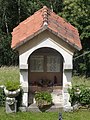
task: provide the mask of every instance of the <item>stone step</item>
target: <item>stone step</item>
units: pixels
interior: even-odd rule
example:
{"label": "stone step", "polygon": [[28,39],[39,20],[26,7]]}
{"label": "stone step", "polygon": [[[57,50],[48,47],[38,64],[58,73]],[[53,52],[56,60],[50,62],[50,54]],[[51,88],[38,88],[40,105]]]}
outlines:
{"label": "stone step", "polygon": [[39,108],[38,108],[36,104],[31,104],[27,109],[27,111],[34,112],[41,112]]}
{"label": "stone step", "polygon": [[[48,112],[59,112],[63,110],[63,108],[62,104],[56,104],[58,105],[53,105],[49,108],[44,111]],[[36,104],[31,104],[27,109],[27,111],[34,112],[41,112],[43,111],[39,109]]]}

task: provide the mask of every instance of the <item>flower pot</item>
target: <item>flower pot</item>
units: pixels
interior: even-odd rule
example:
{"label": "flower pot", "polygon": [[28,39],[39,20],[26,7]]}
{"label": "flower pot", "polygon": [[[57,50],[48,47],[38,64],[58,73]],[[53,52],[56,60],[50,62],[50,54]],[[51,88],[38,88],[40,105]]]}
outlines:
{"label": "flower pot", "polygon": [[52,104],[44,100],[38,100],[40,101],[36,101],[38,107],[43,108],[44,106],[48,106]]}
{"label": "flower pot", "polygon": [[8,97],[13,98],[17,97],[19,94],[20,93],[20,89],[18,89],[14,91],[10,91],[5,88],[4,89],[5,95]]}

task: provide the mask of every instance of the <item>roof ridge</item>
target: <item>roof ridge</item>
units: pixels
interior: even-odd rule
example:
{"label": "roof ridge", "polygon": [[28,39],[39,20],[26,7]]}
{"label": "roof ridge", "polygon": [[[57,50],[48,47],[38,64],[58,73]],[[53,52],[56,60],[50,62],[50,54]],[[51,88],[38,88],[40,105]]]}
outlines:
{"label": "roof ridge", "polygon": [[43,14],[42,12],[43,20],[43,26],[48,26],[48,8],[45,6],[43,6]]}

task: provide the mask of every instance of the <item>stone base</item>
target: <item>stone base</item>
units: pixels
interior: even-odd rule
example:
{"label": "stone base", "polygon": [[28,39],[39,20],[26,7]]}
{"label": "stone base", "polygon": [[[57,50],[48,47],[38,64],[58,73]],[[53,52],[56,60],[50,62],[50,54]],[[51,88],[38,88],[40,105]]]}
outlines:
{"label": "stone base", "polygon": [[73,111],[73,107],[69,106],[65,106],[64,108],[63,106],[63,111],[68,112],[72,112]]}
{"label": "stone base", "polygon": [[38,108],[39,107],[35,104],[31,104],[27,109],[27,111],[34,112],[45,112],[43,111],[50,112],[59,112],[63,110],[62,106],[60,104],[56,105],[53,105],[48,108],[49,109],[45,108],[47,109],[42,109],[42,110]]}
{"label": "stone base", "polygon": [[62,105],[57,104],[59,105],[53,105],[49,108],[45,110],[40,110],[36,104],[32,104],[28,107],[21,107],[18,109],[22,112],[28,112],[26,111],[31,112],[45,112],[43,111],[50,112],[62,112],[63,111],[68,112],[72,112],[73,111],[73,107],[68,106],[62,107],[60,106]]}
{"label": "stone base", "polygon": [[[17,112],[17,100],[16,100],[13,98],[13,102],[12,102],[12,98],[10,98],[11,101],[10,102],[10,104],[9,104],[9,99],[6,98],[6,113],[14,113]],[[12,102],[12,103],[11,102]]]}
{"label": "stone base", "polygon": [[27,112],[27,107],[19,107],[19,111],[23,112]]}

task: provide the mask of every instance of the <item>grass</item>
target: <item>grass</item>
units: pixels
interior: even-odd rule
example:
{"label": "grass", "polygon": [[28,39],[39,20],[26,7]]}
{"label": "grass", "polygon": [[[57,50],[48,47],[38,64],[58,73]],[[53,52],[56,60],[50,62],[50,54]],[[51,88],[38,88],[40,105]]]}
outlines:
{"label": "grass", "polygon": [[24,112],[19,112],[15,114],[14,113],[12,114],[6,114],[4,108],[1,108],[0,111],[0,120],[13,120],[11,119],[16,120],[58,120],[58,113],[50,112],[52,113],[38,113]]}
{"label": "grass", "polygon": [[90,78],[87,78],[87,79],[83,76],[74,76],[72,79],[72,85],[84,85],[88,87],[90,87]]}
{"label": "grass", "polygon": [[5,83],[6,80],[17,81],[15,80],[19,81],[19,71],[18,67],[1,67],[0,70],[0,84],[1,86],[4,82]]}
{"label": "grass", "polygon": [[[5,112],[5,108],[0,107],[0,120],[58,120],[58,116],[59,112],[50,112],[48,113],[49,112],[39,113],[23,112],[18,112],[14,114],[6,114]],[[0,82],[1,84],[7,80],[9,79],[12,80],[19,80],[19,71],[18,67],[1,67],[0,70]],[[62,112],[63,120],[90,120],[90,110],[80,110],[78,111],[69,113],[67,112]],[[85,77],[80,77],[76,76],[78,77],[73,77],[72,82],[73,85],[79,85],[83,84],[89,87],[90,87],[90,78],[86,79]]]}
{"label": "grass", "polygon": [[[0,108],[0,120],[58,120],[59,113],[57,112],[50,112],[38,113],[24,112],[19,112],[11,114],[7,114],[5,113],[5,109],[4,108]],[[89,120],[90,118],[90,111],[88,110],[81,110],[83,111],[80,110],[78,111],[69,113],[67,112],[63,112],[62,114],[63,120]]]}

